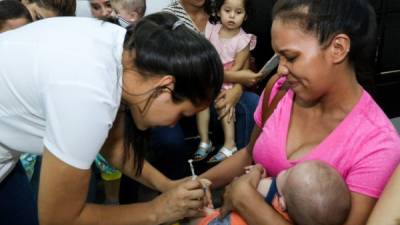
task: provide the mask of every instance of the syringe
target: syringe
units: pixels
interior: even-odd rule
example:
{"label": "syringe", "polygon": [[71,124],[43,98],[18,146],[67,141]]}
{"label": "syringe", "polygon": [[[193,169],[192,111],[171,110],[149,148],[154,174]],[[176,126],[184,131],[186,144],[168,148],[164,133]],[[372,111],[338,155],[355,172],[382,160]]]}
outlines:
{"label": "syringe", "polygon": [[194,180],[198,177],[197,176],[195,173],[193,163],[193,159],[189,159],[188,162],[190,166],[190,168],[192,175],[192,180]]}

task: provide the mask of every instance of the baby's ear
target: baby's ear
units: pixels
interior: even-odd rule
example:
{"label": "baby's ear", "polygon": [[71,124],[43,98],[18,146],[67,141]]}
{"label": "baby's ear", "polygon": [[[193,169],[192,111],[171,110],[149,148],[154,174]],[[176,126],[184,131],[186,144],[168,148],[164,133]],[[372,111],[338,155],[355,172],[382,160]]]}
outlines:
{"label": "baby's ear", "polygon": [[287,210],[285,199],[283,196],[279,196],[278,200],[281,208],[284,212],[285,211]]}
{"label": "baby's ear", "polygon": [[138,13],[135,11],[131,11],[129,14],[129,22],[133,23],[137,21],[141,18],[139,14],[140,13]]}

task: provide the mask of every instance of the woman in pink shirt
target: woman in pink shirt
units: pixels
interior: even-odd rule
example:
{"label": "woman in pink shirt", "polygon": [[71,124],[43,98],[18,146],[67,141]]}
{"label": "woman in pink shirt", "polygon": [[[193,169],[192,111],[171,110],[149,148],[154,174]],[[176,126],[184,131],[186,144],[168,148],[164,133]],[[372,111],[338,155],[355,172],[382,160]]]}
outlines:
{"label": "woman in pink shirt", "polygon": [[[365,224],[368,217],[390,176],[400,161],[400,140],[396,131],[380,108],[358,82],[357,78],[362,75],[371,58],[375,44],[375,15],[371,7],[364,0],[326,0],[322,2],[315,0],[278,0],[274,7],[272,31],[272,46],[280,58],[279,72],[281,77],[273,86],[269,103],[279,88],[284,85],[288,90],[264,125],[261,121],[262,113],[262,98],[255,113],[255,120],[257,125],[253,131],[252,139],[246,151],[241,151],[205,173],[201,176],[211,180],[214,186],[220,186],[228,183],[234,177],[243,173],[243,168],[254,161],[263,165],[269,175],[274,176],[281,171],[304,161],[317,159],[332,165],[343,177],[351,192],[352,198],[352,208],[346,224],[357,225]],[[288,224],[272,208],[267,205],[255,190],[260,177],[253,174],[236,179],[226,190],[221,214],[233,209],[239,212],[249,224]]]}

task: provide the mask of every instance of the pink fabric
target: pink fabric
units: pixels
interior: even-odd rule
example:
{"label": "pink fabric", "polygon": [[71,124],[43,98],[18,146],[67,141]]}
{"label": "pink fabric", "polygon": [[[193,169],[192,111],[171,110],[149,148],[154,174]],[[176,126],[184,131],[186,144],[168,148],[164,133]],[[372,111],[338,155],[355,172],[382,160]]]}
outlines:
{"label": "pink fabric", "polygon": [[[288,160],[286,153],[286,141],[294,96],[294,92],[289,90],[286,94],[280,101],[276,108],[262,129],[263,130],[255,144],[253,151],[253,157],[256,163],[262,164],[269,175],[276,176],[281,171],[291,167],[303,161],[317,159],[325,162],[337,169],[344,179],[351,191],[371,197],[378,198],[383,190],[390,176],[400,161],[400,139],[397,132],[387,117],[366,91],[364,91],[359,101],[352,110],[340,124],[318,145],[307,154],[298,160]],[[263,99],[260,98],[259,104],[255,112],[254,117],[256,123],[260,128],[262,115],[262,105]],[[277,92],[279,82],[277,82],[271,95]]]}
{"label": "pink fabric", "polygon": [[[220,39],[219,32],[222,26],[220,23],[214,25],[208,22],[205,29],[205,36],[213,45],[216,49],[219,55],[224,66],[224,70],[229,70],[233,65],[236,54],[243,50],[246,46],[250,44],[250,50],[254,49],[256,44],[256,38],[253,34],[248,34],[241,29],[237,35],[229,39]],[[222,87],[223,90],[231,89],[234,85],[231,83],[224,83]]]}
{"label": "pink fabric", "polygon": [[248,45],[250,44],[250,50],[254,49],[256,42],[256,38],[253,34],[248,34],[241,29],[237,35],[229,39],[220,39],[219,32],[222,26],[221,24],[214,25],[208,22],[205,29],[205,36],[214,46],[219,54],[223,64],[229,63],[233,62],[236,54],[242,50]]}

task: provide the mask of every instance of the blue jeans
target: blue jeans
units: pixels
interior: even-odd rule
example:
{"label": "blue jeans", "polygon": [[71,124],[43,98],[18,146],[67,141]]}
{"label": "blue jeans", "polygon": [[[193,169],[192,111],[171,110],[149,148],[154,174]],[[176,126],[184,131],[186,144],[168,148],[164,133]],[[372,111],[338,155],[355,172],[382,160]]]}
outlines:
{"label": "blue jeans", "polygon": [[19,161],[16,166],[13,170],[0,184],[0,225],[38,225],[38,215],[36,202],[34,197],[34,193],[32,189],[25,171],[22,166]]}
{"label": "blue jeans", "polygon": [[245,147],[249,143],[251,134],[254,126],[254,120],[253,116],[258,103],[259,97],[258,95],[252,92],[244,92],[241,98],[237,104],[235,110],[236,108],[236,117],[237,119],[235,124],[236,142],[238,149]]}

